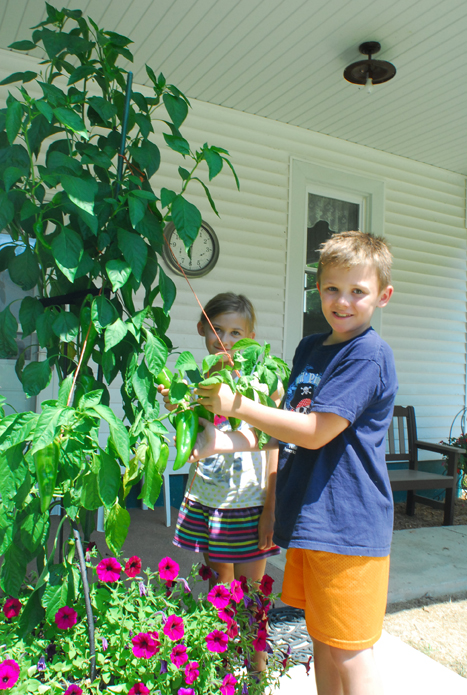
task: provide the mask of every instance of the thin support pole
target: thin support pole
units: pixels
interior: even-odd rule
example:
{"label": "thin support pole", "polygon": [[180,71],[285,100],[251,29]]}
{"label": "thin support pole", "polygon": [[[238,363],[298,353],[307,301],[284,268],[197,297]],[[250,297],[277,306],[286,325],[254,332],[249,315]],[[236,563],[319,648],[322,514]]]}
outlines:
{"label": "thin support pole", "polygon": [[85,560],[80,535],[76,522],[72,521],[73,535],[74,535],[78,556],[81,578],[82,578],[88,626],[88,631],[90,651],[90,677],[91,683],[96,677],[96,664],[95,647],[94,624],[94,618],[90,598],[89,583],[88,583]]}
{"label": "thin support pole", "polygon": [[123,169],[123,164],[126,146],[126,140],[128,121],[130,102],[131,97],[133,73],[130,70],[128,73],[125,98],[125,104],[123,117],[121,142],[119,155],[117,165],[117,180],[115,192],[115,198],[117,198],[119,194]]}

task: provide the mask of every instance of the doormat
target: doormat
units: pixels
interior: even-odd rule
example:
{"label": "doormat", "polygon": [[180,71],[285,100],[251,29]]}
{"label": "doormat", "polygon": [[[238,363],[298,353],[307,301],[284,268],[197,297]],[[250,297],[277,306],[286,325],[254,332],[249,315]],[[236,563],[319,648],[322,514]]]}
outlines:
{"label": "doormat", "polygon": [[290,659],[297,663],[309,664],[313,659],[313,645],[306,626],[304,611],[293,607],[272,608],[268,613],[269,625],[269,637],[278,647],[283,647],[286,652],[290,646]]}

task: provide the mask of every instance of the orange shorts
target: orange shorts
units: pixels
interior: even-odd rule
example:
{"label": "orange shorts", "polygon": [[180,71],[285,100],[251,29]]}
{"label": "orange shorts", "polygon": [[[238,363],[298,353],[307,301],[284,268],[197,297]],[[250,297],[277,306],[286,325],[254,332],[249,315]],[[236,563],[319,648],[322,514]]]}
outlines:
{"label": "orange shorts", "polygon": [[362,650],[370,647],[380,638],[386,608],[389,576],[389,557],[367,557],[343,555],[314,550],[289,548],[286,555],[286,564],[281,598],[284,603],[304,610],[308,632],[312,638],[331,646],[349,650]]}

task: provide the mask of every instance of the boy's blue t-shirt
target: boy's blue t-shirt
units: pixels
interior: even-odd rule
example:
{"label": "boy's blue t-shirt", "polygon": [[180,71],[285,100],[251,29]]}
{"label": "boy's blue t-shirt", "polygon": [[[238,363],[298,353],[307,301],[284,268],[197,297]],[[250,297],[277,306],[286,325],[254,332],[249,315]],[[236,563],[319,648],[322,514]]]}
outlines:
{"label": "boy's blue t-shirt", "polygon": [[351,423],[340,435],[319,450],[311,450],[280,442],[276,495],[276,514],[274,542],[281,546],[319,550],[340,554],[380,557],[389,555],[393,522],[393,500],[385,459],[385,437],[392,417],[397,381],[392,350],[372,328],[347,342],[326,346],[322,344],[328,334],[313,335],[302,339],[296,351],[284,408],[305,413],[312,411],[337,414]]}

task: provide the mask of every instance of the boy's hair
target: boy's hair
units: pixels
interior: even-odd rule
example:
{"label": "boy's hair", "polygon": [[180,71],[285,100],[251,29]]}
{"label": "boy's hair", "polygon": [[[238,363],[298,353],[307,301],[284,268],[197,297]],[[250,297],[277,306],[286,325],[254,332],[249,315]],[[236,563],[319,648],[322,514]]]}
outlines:
{"label": "boy's hair", "polygon": [[320,246],[320,258],[317,273],[317,282],[320,282],[322,271],[326,266],[338,265],[348,268],[361,264],[372,264],[376,270],[380,291],[385,288],[391,283],[391,273],[392,255],[386,240],[382,237],[377,237],[371,234],[358,231],[348,231],[335,234]]}
{"label": "boy's hair", "polygon": [[[256,317],[254,307],[248,298],[241,294],[236,294],[232,292],[224,292],[216,295],[205,305],[204,310],[211,321],[216,317],[224,313],[238,313],[247,319],[250,331],[255,330]],[[207,323],[205,315],[201,313],[200,320],[204,325]]]}

